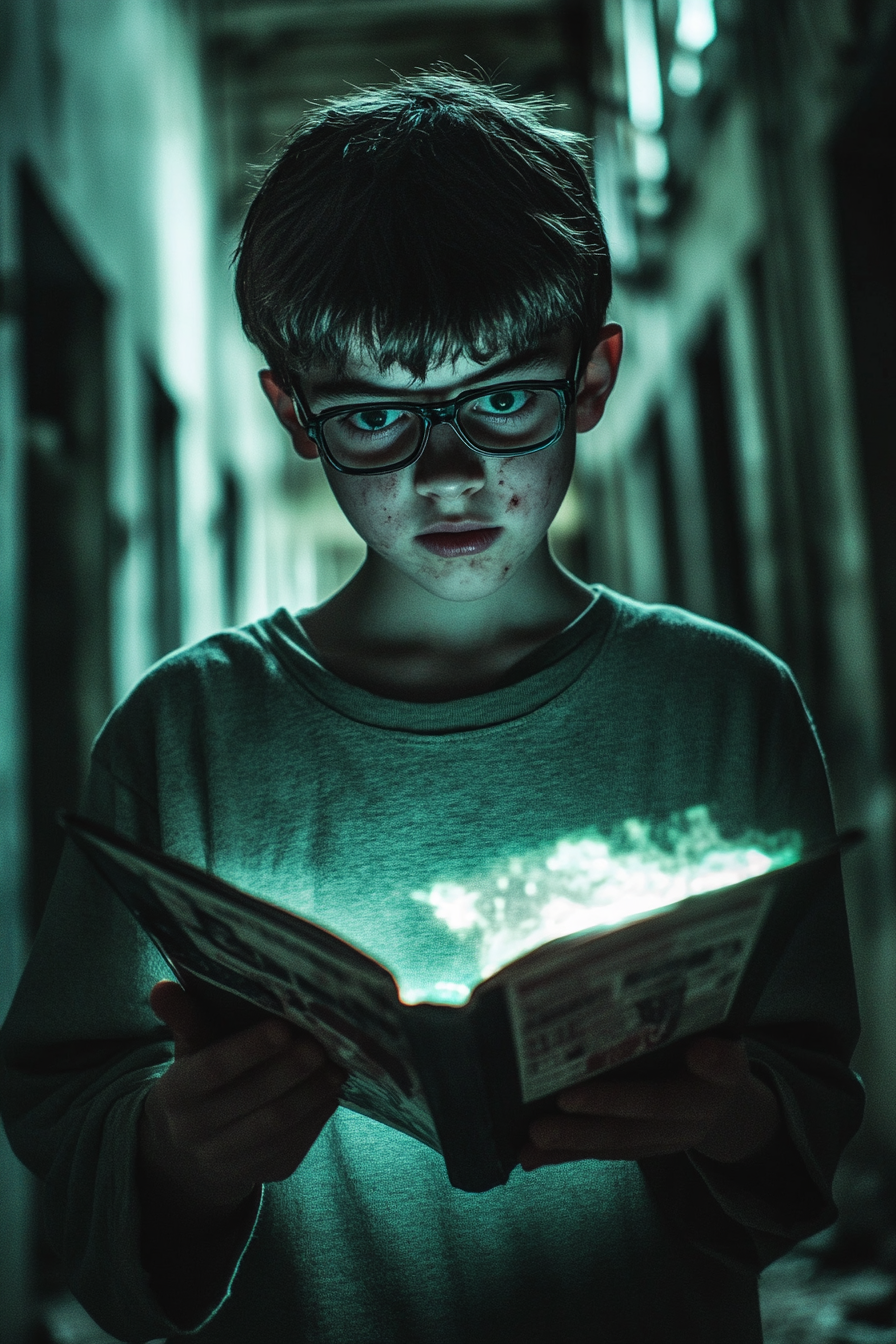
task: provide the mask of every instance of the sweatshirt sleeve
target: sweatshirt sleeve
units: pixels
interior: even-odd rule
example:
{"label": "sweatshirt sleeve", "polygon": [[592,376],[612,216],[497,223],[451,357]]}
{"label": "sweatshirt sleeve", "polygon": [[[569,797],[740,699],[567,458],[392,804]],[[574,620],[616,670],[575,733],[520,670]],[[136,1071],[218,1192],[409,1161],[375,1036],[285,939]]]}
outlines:
{"label": "sweatshirt sleeve", "polygon": [[[817,892],[813,904],[793,934],[743,1036],[753,1071],[777,1093],[783,1124],[778,1136],[767,1149],[744,1162],[724,1165],[693,1153],[644,1162],[645,1175],[665,1211],[711,1254],[754,1273],[837,1218],[830,1188],[840,1155],[861,1122],[864,1103],[863,1086],[848,1065],[859,1036],[859,1021],[842,881],[838,871]],[[805,851],[830,842],[835,831],[826,770],[814,729],[792,677],[783,668],[779,694],[768,722],[764,756],[770,766],[762,787],[762,814],[801,831]]]}
{"label": "sweatshirt sleeve", "polygon": [[[130,915],[71,844],[67,843],[42,924],[0,1037],[0,1104],[11,1146],[22,1162],[41,1179],[44,1222],[52,1245],[61,1258],[70,1288],[92,1317],[116,1338],[145,1342],[177,1332],[156,1302],[140,1260],[140,1213],[135,1175],[137,1127],[145,1094],[173,1057],[170,1035],[149,1009],[148,993],[158,978],[170,978],[170,969]],[[142,842],[158,844],[157,821],[152,804],[115,779],[95,754],[81,811]]]}

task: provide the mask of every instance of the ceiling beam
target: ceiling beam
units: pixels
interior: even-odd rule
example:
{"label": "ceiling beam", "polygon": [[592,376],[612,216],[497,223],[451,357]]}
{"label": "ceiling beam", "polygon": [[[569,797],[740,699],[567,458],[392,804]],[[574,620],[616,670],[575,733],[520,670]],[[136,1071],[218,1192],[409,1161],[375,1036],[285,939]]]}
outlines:
{"label": "ceiling beam", "polygon": [[[404,19],[484,17],[482,0],[291,0],[263,3],[239,3],[230,0],[224,5],[206,6],[203,18],[203,30],[208,39],[235,38],[266,38],[282,32],[300,32],[327,29],[370,27],[391,24]],[[511,18],[515,14],[545,13],[551,9],[551,0],[488,0],[488,18]]]}

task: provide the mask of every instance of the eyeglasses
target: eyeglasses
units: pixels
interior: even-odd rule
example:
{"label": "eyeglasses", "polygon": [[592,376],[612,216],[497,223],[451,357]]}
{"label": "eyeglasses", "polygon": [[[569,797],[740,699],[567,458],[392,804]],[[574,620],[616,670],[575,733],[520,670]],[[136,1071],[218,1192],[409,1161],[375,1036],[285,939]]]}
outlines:
{"label": "eyeglasses", "polygon": [[467,447],[484,456],[511,456],[537,452],[554,444],[563,433],[576,390],[578,354],[565,379],[516,381],[475,389],[441,405],[383,401],[333,406],[314,416],[296,389],[291,389],[299,420],[320,451],[336,470],[349,474],[381,474],[396,471],[416,463],[425,450],[434,424],[449,423]]}

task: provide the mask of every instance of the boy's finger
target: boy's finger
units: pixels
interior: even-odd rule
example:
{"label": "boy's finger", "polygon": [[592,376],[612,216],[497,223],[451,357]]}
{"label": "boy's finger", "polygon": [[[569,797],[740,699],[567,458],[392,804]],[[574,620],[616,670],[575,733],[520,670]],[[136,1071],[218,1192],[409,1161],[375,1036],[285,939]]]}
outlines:
{"label": "boy's finger", "polygon": [[176,1086],[177,1091],[185,1101],[200,1103],[210,1094],[226,1088],[247,1072],[286,1049],[294,1038],[293,1029],[283,1019],[271,1017],[262,1022],[218,1040],[181,1061]]}
{"label": "boy's finger", "polygon": [[258,1179],[264,1183],[281,1181],[288,1178],[303,1160],[338,1107],[338,1098],[330,1097],[308,1115],[297,1125],[256,1155]]}
{"label": "boy's finger", "polygon": [[563,1092],[557,1097],[557,1106],[562,1113],[635,1119],[649,1118],[664,1110],[668,1103],[668,1097],[663,1094],[668,1091],[668,1079],[659,1084],[648,1080],[619,1081],[608,1079],[596,1079]]}
{"label": "boy's finger", "polygon": [[540,1117],[529,1126],[529,1138],[540,1153],[562,1150],[609,1160],[638,1157],[680,1151],[695,1145],[705,1132],[705,1124],[699,1121],[681,1120],[633,1120],[615,1118],[592,1118],[556,1115]]}
{"label": "boy's finger", "polygon": [[532,1171],[539,1167],[575,1161],[596,1160],[604,1162],[617,1161],[636,1161],[683,1152],[689,1145],[678,1136],[659,1136],[652,1131],[639,1136],[607,1137],[601,1143],[589,1148],[544,1148],[531,1142],[525,1144],[520,1148],[519,1161],[524,1171]]}
{"label": "boy's finger", "polygon": [[327,1061],[325,1053],[316,1041],[310,1038],[291,1041],[286,1047],[242,1074],[233,1081],[206,1094],[192,1110],[192,1121],[211,1130],[222,1130],[235,1121],[288,1094],[299,1084],[311,1078]]}
{"label": "boy's finger", "polygon": [[221,1131],[214,1140],[214,1149],[221,1158],[231,1154],[261,1153],[276,1145],[298,1126],[305,1124],[320,1111],[331,1108],[330,1113],[337,1108],[340,1090],[345,1080],[345,1072],[330,1064],[297,1085],[284,1095],[243,1116]]}
{"label": "boy's finger", "polygon": [[173,981],[164,980],[157,983],[150,992],[149,1001],[152,1010],[172,1031],[175,1042],[175,1057],[180,1058],[203,1048],[215,1040],[218,1034],[210,1017],[180,985]]}
{"label": "boy's finger", "polygon": [[747,1079],[750,1071],[749,1060],[742,1040],[732,1040],[720,1037],[705,1036],[694,1040],[687,1049],[685,1059],[688,1071],[696,1077],[723,1087],[737,1087]]}
{"label": "boy's finger", "polygon": [[557,1098],[558,1109],[564,1113],[632,1119],[685,1119],[711,1115],[722,1104],[726,1093],[745,1084],[750,1078],[749,1062],[742,1042],[705,1036],[692,1043],[687,1052],[685,1066],[673,1077],[661,1080],[598,1078],[563,1091]]}
{"label": "boy's finger", "polygon": [[701,1118],[711,1118],[722,1103],[717,1085],[683,1072],[675,1078],[659,1080],[604,1081],[596,1080],[560,1094],[556,1103],[561,1114],[629,1121],[685,1121]]}

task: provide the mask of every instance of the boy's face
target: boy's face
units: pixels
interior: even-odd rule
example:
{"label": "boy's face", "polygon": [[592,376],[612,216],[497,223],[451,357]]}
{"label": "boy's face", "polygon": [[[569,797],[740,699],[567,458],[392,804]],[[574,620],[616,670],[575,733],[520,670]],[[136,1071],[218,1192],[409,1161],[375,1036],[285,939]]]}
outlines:
{"label": "boy's face", "polygon": [[[574,462],[576,434],[592,428],[600,418],[615,377],[621,351],[621,330],[608,326],[580,381],[578,395],[559,440],[545,449],[519,456],[486,456],[469,449],[449,423],[434,425],[425,450],[416,463],[390,473],[363,476],[341,473],[324,460],[322,465],[341,508],[371,550],[429,593],[447,600],[467,601],[488,596],[512,579],[543,541],[569,486]],[[519,380],[563,380],[577,356],[574,339],[568,331],[547,337],[529,352],[511,361],[500,356],[482,365],[466,357],[430,368],[423,380],[414,379],[398,365],[383,372],[359,351],[338,377],[326,365],[313,366],[301,380],[301,393],[313,416],[340,404],[396,400],[442,404],[468,391]],[[270,371],[262,371],[262,385],[300,456],[317,457],[317,447],[302,429],[287,391],[277,386]]]}

